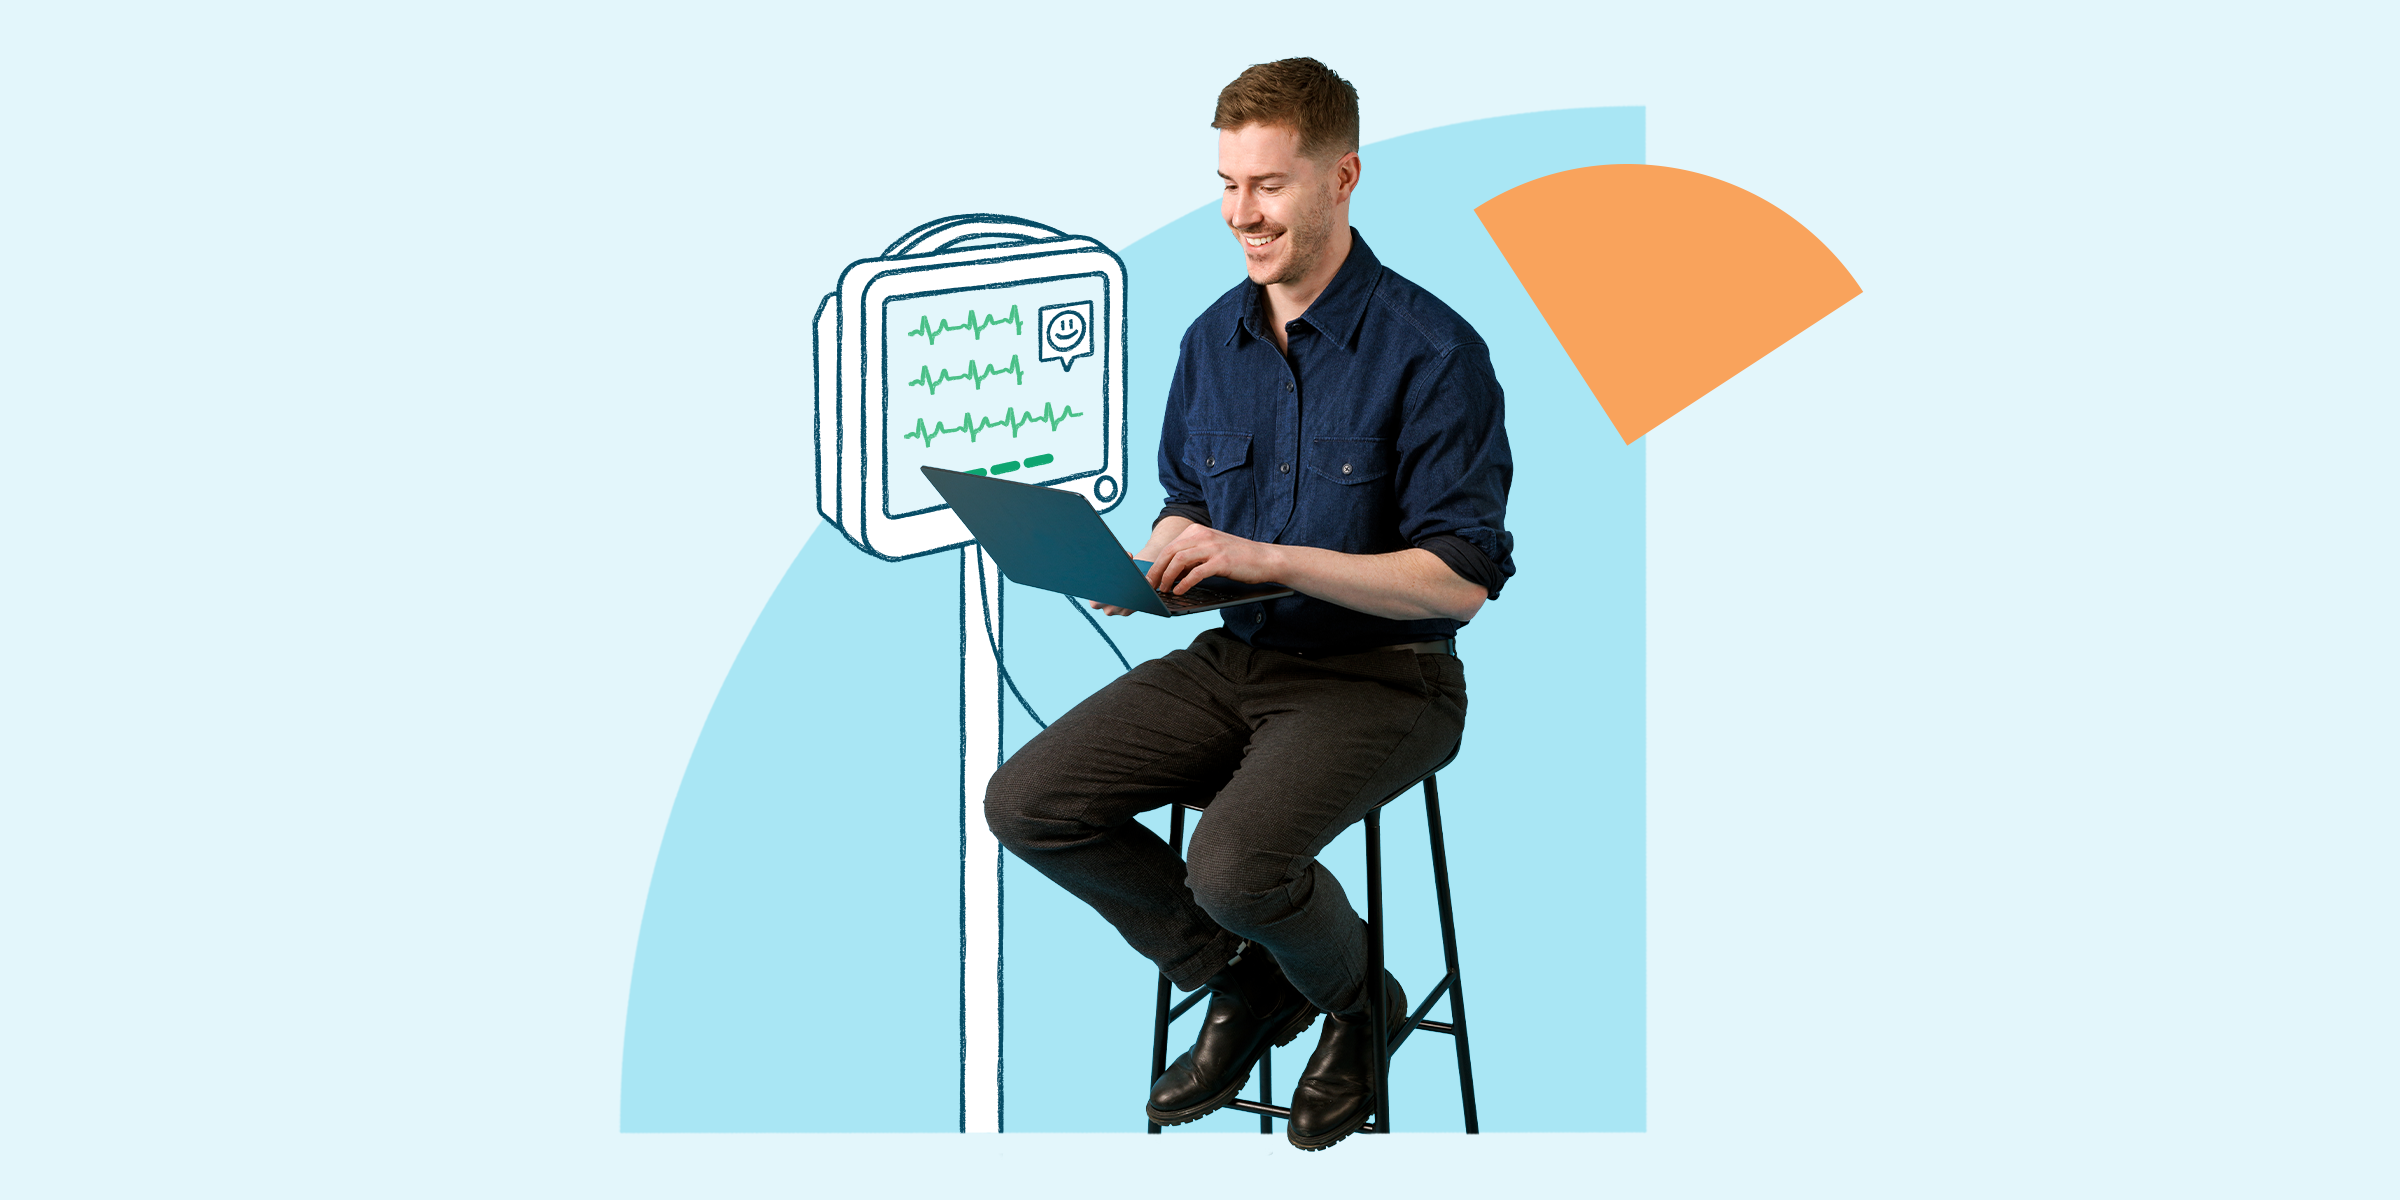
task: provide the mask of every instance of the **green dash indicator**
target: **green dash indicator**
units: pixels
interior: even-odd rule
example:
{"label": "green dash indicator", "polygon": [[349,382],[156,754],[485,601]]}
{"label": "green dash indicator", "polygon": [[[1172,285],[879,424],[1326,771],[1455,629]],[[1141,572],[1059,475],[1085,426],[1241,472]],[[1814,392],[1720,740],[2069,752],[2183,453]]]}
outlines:
{"label": "green dash indicator", "polygon": [[995,464],[987,468],[969,468],[964,473],[978,476],[1007,474],[1026,468],[1038,467],[1050,464],[1054,461],[1054,455],[1044,454],[1029,457],[1021,461],[1011,461]]}

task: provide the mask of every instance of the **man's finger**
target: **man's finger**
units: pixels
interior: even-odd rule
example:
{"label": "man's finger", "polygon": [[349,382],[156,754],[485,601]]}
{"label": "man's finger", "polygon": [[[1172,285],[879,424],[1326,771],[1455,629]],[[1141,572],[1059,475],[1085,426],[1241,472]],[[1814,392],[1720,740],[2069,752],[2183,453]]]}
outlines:
{"label": "man's finger", "polygon": [[1201,581],[1213,573],[1202,569],[1214,559],[1201,551],[1197,556],[1188,562],[1179,562],[1179,566],[1184,572],[1179,583],[1174,590],[1177,595],[1186,594]]}
{"label": "man's finger", "polygon": [[1194,552],[1187,548],[1178,548],[1169,552],[1162,564],[1165,569],[1158,587],[1179,595],[1185,590],[1190,557]]}

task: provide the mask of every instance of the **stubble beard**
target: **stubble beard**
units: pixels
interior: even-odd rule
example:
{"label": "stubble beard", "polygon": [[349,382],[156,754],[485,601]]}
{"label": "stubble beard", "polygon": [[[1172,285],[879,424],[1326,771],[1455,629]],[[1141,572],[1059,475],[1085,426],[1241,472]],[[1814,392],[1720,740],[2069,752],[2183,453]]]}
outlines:
{"label": "stubble beard", "polygon": [[1298,222],[1288,227],[1285,235],[1289,248],[1285,267],[1273,277],[1259,282],[1263,285],[1290,285],[1305,280],[1323,257],[1330,233],[1330,205],[1310,207]]}

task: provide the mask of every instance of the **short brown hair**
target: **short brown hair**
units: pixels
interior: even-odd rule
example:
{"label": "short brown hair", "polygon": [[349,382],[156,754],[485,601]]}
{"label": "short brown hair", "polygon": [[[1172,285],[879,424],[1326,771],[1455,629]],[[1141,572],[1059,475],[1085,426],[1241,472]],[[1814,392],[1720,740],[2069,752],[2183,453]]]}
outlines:
{"label": "short brown hair", "polygon": [[1292,129],[1298,136],[1302,154],[1325,161],[1359,148],[1359,120],[1356,88],[1314,58],[1301,57],[1251,65],[1219,93],[1212,129],[1236,130],[1255,123]]}

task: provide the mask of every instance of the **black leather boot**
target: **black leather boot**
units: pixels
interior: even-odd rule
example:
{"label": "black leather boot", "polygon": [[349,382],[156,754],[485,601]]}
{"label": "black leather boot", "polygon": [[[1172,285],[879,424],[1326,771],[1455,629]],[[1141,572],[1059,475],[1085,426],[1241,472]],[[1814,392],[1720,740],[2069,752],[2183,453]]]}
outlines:
{"label": "black leather boot", "polygon": [[1319,1011],[1297,992],[1265,949],[1246,942],[1230,964],[1206,982],[1211,994],[1200,1033],[1193,1047],[1175,1060],[1155,1083],[1145,1110],[1150,1120],[1161,1125],[1176,1125],[1199,1119],[1235,1100],[1257,1061],[1269,1047],[1288,1044],[1308,1028]]}
{"label": "black leather boot", "polygon": [[[1324,1150],[1360,1129],[1371,1119],[1376,1047],[1368,1010],[1353,1015],[1329,1017],[1317,1047],[1293,1092],[1286,1135],[1291,1144],[1303,1150]],[[1386,1040],[1407,1021],[1406,993],[1387,970],[1383,980],[1387,1018]]]}

